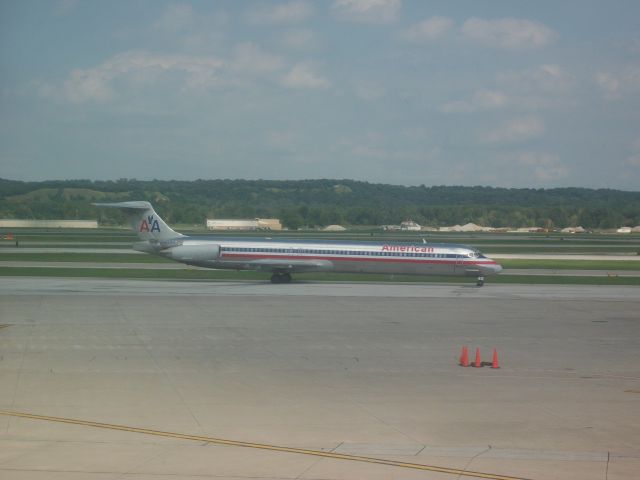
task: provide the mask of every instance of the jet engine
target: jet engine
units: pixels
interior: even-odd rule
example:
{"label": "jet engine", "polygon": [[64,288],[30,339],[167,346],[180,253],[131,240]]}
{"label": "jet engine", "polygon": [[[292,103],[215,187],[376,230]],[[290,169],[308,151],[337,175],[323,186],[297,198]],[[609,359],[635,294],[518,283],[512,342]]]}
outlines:
{"label": "jet engine", "polygon": [[208,243],[206,244],[196,244],[194,245],[184,244],[170,248],[166,253],[168,257],[174,260],[182,262],[189,262],[212,261],[218,259],[220,252],[220,245]]}

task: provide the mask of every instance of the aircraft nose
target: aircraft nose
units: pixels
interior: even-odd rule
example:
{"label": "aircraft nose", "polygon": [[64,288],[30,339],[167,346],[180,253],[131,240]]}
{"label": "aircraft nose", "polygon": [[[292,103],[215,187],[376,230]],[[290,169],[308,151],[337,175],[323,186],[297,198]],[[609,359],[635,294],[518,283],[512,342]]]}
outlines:
{"label": "aircraft nose", "polygon": [[489,264],[483,265],[483,268],[486,272],[486,274],[491,275],[496,274],[503,270],[502,266],[500,264],[496,263],[491,263],[493,264]]}

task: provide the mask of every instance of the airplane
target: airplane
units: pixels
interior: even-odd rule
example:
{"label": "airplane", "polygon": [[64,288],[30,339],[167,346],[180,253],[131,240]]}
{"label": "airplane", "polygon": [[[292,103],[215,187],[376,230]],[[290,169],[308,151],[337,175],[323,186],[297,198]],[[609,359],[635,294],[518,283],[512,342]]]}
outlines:
{"label": "airplane", "polygon": [[369,273],[476,277],[478,287],[484,284],[485,276],[500,273],[502,267],[473,247],[456,244],[432,243],[378,242],[289,239],[281,238],[239,238],[196,236],[186,236],[171,229],[154,210],[148,201],[128,201],[113,203],[93,203],[98,207],[116,208],[128,215],[130,222],[140,241],[133,245],[134,250],[157,255],[190,265],[216,269],[252,270],[271,272],[271,283],[290,283],[293,273],[327,271],[342,273]]}

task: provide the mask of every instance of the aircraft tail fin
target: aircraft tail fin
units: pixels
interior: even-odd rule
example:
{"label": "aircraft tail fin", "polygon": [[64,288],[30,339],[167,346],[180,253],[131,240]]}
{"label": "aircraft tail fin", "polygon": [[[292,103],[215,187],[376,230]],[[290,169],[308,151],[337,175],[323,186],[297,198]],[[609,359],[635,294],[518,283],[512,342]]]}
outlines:
{"label": "aircraft tail fin", "polygon": [[93,205],[100,207],[116,208],[119,209],[127,214],[131,223],[133,229],[141,240],[150,240],[163,241],[185,236],[170,228],[154,210],[151,204],[145,201],[127,201],[129,202],[105,203],[93,203]]}

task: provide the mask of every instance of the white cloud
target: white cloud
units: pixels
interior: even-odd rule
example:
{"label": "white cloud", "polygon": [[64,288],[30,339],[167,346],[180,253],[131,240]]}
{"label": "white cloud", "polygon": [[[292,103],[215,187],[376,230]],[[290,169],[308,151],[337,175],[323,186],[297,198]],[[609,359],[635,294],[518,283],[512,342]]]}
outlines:
{"label": "white cloud", "polygon": [[311,65],[304,63],[297,63],[285,76],[282,80],[283,85],[291,88],[324,89],[330,86],[329,80],[316,73]]}
{"label": "white cloud", "polygon": [[[77,69],[71,72],[61,86],[40,83],[37,87],[41,95],[51,98],[60,98],[76,103],[89,101],[104,102],[116,97],[116,92],[125,92],[162,81],[172,82],[175,91],[184,92],[209,89],[223,85],[241,85],[246,77],[267,76],[284,69],[284,60],[279,56],[265,52],[255,44],[248,42],[237,45],[228,61],[210,56],[178,55],[163,55],[140,51],[131,51],[118,54],[95,67],[86,69]],[[294,72],[290,84],[305,83],[304,73],[311,75],[310,69]],[[321,77],[309,76],[306,80],[309,85],[324,81]]]}
{"label": "white cloud", "polygon": [[607,99],[618,99],[629,93],[635,93],[640,91],[640,67],[634,66],[629,66],[614,72],[600,72],[596,74],[595,80],[598,85],[603,91]]}
{"label": "white cloud", "polygon": [[453,28],[453,22],[450,18],[436,16],[427,19],[411,27],[401,34],[402,38],[408,41],[414,42],[433,41],[443,37],[445,35]]}
{"label": "white cloud", "polygon": [[524,117],[510,120],[499,128],[489,132],[484,137],[484,141],[491,143],[514,143],[538,137],[544,133],[545,127],[541,119],[534,117]]}
{"label": "white cloud", "polygon": [[540,23],[524,19],[507,18],[494,20],[488,20],[476,18],[471,18],[464,22],[461,29],[463,35],[474,42],[482,45],[509,50],[516,50],[531,49],[543,47],[554,41],[557,35],[553,30]]}
{"label": "white cloud", "polygon": [[[73,71],[68,80],[64,82],[64,93],[69,100],[75,103],[79,103],[85,101],[106,101],[113,93],[109,83],[117,74],[104,69],[96,69],[82,70],[78,69]],[[53,89],[49,89],[46,94],[52,94],[56,95],[58,92]]]}
{"label": "white cloud", "polygon": [[620,81],[617,77],[612,74],[604,72],[601,72],[596,75],[596,82],[600,88],[604,91],[607,98],[618,98],[620,89]]}
{"label": "white cloud", "polygon": [[517,72],[509,72],[498,74],[497,78],[498,82],[516,88],[522,92],[530,92],[535,91],[551,93],[564,93],[574,85],[574,78],[559,65],[551,64],[546,64],[536,67]]}
{"label": "white cloud", "polygon": [[538,180],[547,182],[560,179],[566,177],[568,173],[568,168],[559,160],[558,155],[546,153],[523,152],[516,155],[514,160],[516,165],[527,168]]}
{"label": "white cloud", "polygon": [[235,72],[254,74],[259,74],[273,72],[283,67],[283,60],[278,56],[264,52],[255,44],[248,42],[237,45],[234,50],[234,58],[231,67]]}
{"label": "white cloud", "polygon": [[470,113],[478,111],[499,109],[508,105],[508,99],[507,95],[499,91],[485,90],[481,90],[476,92],[471,100],[465,101],[464,100],[451,102],[444,105],[440,110],[445,113]]}
{"label": "white cloud", "polygon": [[578,105],[579,100],[576,96],[578,84],[574,75],[568,72],[561,66],[554,64],[544,64],[518,71],[503,72],[496,75],[496,83],[498,88],[506,92],[509,97],[509,107],[523,111],[534,111],[544,109],[560,109],[573,108]]}
{"label": "white cloud", "polygon": [[312,17],[315,11],[313,4],[311,2],[302,0],[297,0],[286,3],[270,5],[257,4],[249,10],[246,15],[248,22],[255,25],[271,25],[294,24],[303,22]]}
{"label": "white cloud", "polygon": [[76,103],[91,101],[103,102],[114,96],[113,82],[123,80],[138,85],[148,83],[169,72],[177,72],[182,74],[182,90],[199,89],[212,87],[218,83],[218,72],[224,63],[220,60],[212,57],[200,57],[181,55],[157,55],[144,52],[126,52],[115,56],[94,68],[88,69],[78,69],[73,71],[63,85],[62,92],[58,89],[48,88],[45,93],[49,96],[62,94],[67,99]]}
{"label": "white cloud", "polygon": [[333,14],[340,20],[376,24],[382,24],[394,22],[402,5],[401,0],[335,0],[332,7]]}

